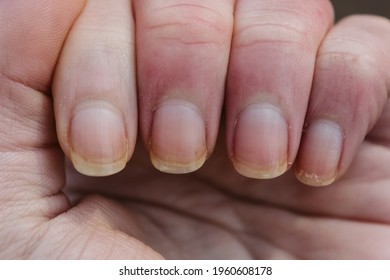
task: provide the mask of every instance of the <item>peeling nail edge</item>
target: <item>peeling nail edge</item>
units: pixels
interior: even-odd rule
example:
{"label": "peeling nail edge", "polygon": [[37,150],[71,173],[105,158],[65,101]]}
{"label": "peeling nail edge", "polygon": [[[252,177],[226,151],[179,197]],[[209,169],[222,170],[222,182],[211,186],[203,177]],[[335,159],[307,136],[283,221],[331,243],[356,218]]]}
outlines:
{"label": "peeling nail edge", "polygon": [[317,174],[313,173],[308,173],[303,170],[299,170],[301,171],[296,172],[296,176],[299,181],[307,185],[315,187],[319,187],[328,186],[335,182],[337,175],[335,175],[331,177],[319,177]]}

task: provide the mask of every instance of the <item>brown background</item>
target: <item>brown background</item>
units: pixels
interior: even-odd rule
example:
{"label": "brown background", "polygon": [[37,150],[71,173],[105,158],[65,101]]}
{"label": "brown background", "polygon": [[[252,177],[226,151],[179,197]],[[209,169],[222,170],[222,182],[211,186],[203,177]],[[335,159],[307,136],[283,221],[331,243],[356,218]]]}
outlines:
{"label": "brown background", "polygon": [[[334,5],[336,12],[336,17],[339,19],[347,15],[352,14],[376,14],[384,16],[390,19],[390,0],[330,0]],[[310,1],[312,0],[307,0]]]}

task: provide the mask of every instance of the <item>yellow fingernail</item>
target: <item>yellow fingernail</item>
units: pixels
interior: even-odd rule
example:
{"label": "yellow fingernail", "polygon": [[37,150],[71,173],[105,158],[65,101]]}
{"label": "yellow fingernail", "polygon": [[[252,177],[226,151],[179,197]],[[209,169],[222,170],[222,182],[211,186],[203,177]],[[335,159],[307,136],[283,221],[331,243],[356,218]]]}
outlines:
{"label": "yellow fingernail", "polygon": [[85,101],[77,105],[70,126],[70,143],[71,149],[70,154],[71,160],[74,166],[80,173],[91,176],[106,176],[114,174],[122,170],[126,165],[128,158],[128,152],[126,132],[122,115],[118,109],[104,101]]}
{"label": "yellow fingernail", "polygon": [[193,172],[198,169],[203,165],[207,158],[206,137],[205,123],[198,109],[193,105],[186,101],[176,100],[167,100],[160,104],[154,113],[153,124],[150,142],[150,155],[153,165],[159,170],[164,172],[177,174]]}

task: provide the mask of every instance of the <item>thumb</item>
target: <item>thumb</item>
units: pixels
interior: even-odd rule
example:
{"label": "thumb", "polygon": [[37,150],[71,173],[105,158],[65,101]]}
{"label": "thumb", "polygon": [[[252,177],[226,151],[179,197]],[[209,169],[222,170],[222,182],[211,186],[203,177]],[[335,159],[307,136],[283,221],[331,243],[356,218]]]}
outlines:
{"label": "thumb", "polygon": [[67,208],[68,204],[66,197],[59,192],[64,182],[63,156],[57,145],[51,99],[48,94],[52,75],[56,61],[67,33],[83,6],[83,0],[42,0],[38,1],[14,0],[1,0],[0,5],[0,165],[0,257],[13,258],[24,258],[28,253],[29,247],[19,241],[33,242],[40,230],[40,226],[45,219],[53,217]]}

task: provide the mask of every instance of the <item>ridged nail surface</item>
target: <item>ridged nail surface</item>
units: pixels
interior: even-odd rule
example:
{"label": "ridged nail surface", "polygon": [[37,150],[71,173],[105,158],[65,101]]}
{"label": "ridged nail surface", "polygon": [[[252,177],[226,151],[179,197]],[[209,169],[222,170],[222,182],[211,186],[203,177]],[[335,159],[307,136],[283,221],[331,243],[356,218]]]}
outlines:
{"label": "ridged nail surface", "polygon": [[254,104],[246,107],[238,116],[235,130],[233,148],[233,164],[238,172],[247,177],[259,179],[267,179],[274,178],[284,173],[287,169],[288,133],[288,125],[278,109],[274,106],[269,104]]}
{"label": "ridged nail surface", "polygon": [[112,105],[104,101],[92,101],[85,101],[77,105],[71,120],[69,135],[71,149],[70,153],[71,160],[74,166],[80,173],[91,176],[106,176],[114,174],[122,170],[126,165],[128,158],[128,152],[126,132],[123,118],[119,110]]}
{"label": "ridged nail surface", "polygon": [[197,107],[187,101],[174,99],[172,100],[166,100],[162,103],[158,105],[154,113],[150,142],[150,155],[152,163],[158,170],[168,173],[179,174],[192,172],[200,168],[205,162],[207,155],[205,121]]}
{"label": "ridged nail surface", "polygon": [[297,176],[303,183],[314,186],[323,186],[328,185],[335,181],[338,173],[338,168],[341,156],[343,145],[343,134],[341,128],[337,124],[332,121],[324,120],[318,120],[309,125],[303,139],[296,169]]}

